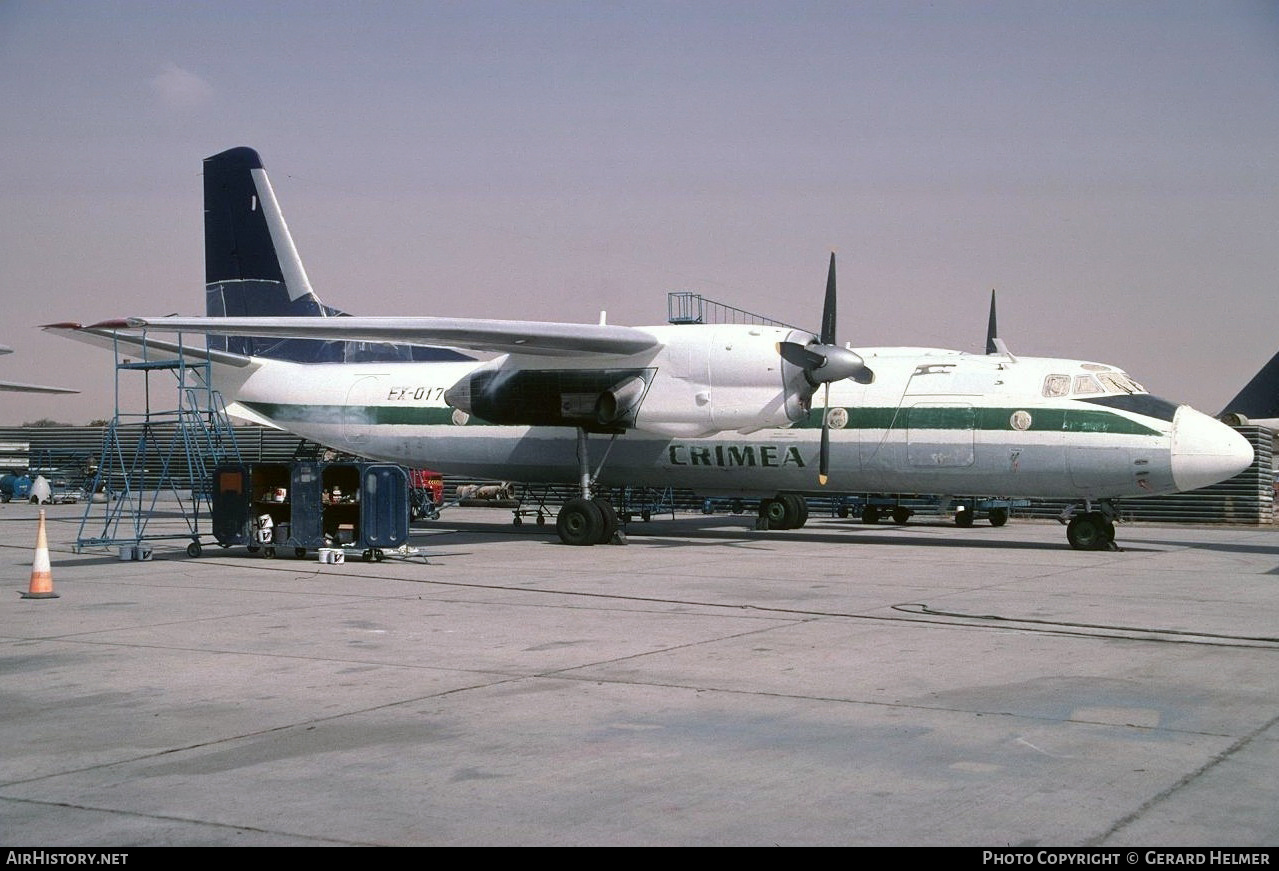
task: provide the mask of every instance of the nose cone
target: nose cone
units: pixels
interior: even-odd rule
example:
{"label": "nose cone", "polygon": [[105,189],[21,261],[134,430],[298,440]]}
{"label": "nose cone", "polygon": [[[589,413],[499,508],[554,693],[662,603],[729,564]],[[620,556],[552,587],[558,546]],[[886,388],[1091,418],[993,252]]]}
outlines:
{"label": "nose cone", "polygon": [[1249,442],[1235,430],[1212,418],[1187,406],[1181,406],[1174,417],[1171,459],[1171,467],[1175,485],[1181,491],[1191,490],[1228,479],[1247,469],[1253,463],[1254,453]]}

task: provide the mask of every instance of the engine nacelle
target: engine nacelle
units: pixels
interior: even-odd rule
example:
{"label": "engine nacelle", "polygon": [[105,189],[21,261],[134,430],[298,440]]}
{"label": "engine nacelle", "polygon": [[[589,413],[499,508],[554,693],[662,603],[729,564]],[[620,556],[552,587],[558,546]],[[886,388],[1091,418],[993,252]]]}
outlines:
{"label": "engine nacelle", "polygon": [[636,421],[636,429],[673,437],[702,437],[728,431],[750,432],[761,429],[789,426],[807,416],[813,391],[801,368],[783,360],[778,351],[780,341],[809,342],[812,335],[787,328],[755,325],[722,325],[713,327],[672,327],[662,337],[667,343],[658,356],[658,375],[650,387]]}
{"label": "engine nacelle", "polygon": [[656,371],[651,368],[561,369],[533,369],[515,364],[508,358],[476,369],[445,392],[444,399],[450,405],[488,422],[505,425],[558,426],[580,427],[592,432],[614,432],[634,427],[636,415]]}
{"label": "engine nacelle", "polygon": [[700,325],[653,328],[663,344],[657,351],[628,358],[616,358],[606,367],[585,359],[562,362],[559,368],[544,368],[545,358],[501,357],[472,371],[444,393],[446,403],[493,424],[580,427],[593,432],[616,432],[632,429],[673,437],[699,437],[727,431],[747,431],[788,426],[806,417],[814,389],[801,368],[783,359],[777,349],[780,341],[812,342],[812,335],[787,328],[751,325]]}

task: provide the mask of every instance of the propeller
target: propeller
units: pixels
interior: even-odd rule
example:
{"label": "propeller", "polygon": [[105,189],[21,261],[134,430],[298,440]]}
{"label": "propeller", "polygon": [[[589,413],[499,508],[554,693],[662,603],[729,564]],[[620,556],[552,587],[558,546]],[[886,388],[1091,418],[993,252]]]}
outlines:
{"label": "propeller", "polygon": [[814,389],[825,384],[825,411],[823,415],[819,459],[819,483],[824,486],[828,480],[829,462],[829,391],[831,382],[851,378],[861,384],[870,384],[874,379],[874,374],[859,355],[849,349],[836,345],[836,278],[835,255],[832,251],[830,261],[820,334],[815,341],[805,344],[782,342],[777,345],[778,352],[783,359],[801,369],[807,382]]}
{"label": "propeller", "polygon": [[1002,339],[997,336],[996,311],[996,291],[992,288],[987,333],[985,354],[990,355],[1004,355],[1011,361],[1016,362],[1016,359]]}
{"label": "propeller", "polygon": [[996,300],[995,289],[992,288],[988,322],[985,354],[990,355],[999,353],[996,343],[997,339],[996,310]]}

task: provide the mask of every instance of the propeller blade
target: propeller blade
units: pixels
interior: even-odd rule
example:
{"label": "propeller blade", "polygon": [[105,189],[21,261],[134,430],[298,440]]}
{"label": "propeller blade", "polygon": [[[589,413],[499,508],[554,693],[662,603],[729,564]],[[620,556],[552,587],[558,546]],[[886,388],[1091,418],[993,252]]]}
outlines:
{"label": "propeller blade", "polygon": [[820,337],[821,345],[834,345],[836,341],[836,277],[835,254],[833,251],[830,258]]}
{"label": "propeller blade", "polygon": [[996,343],[997,337],[995,289],[992,288],[991,300],[990,304],[986,342],[986,349],[985,353],[989,355],[999,353]]}
{"label": "propeller blade", "polygon": [[827,381],[825,392],[825,398],[822,422],[819,459],[819,485],[824,486],[828,480],[830,448],[829,423],[829,395],[830,385]]}
{"label": "propeller blade", "polygon": [[780,342],[776,348],[783,359],[805,370],[814,370],[822,367],[826,362],[826,358],[821,354],[809,350],[810,346],[806,346],[793,342]]}

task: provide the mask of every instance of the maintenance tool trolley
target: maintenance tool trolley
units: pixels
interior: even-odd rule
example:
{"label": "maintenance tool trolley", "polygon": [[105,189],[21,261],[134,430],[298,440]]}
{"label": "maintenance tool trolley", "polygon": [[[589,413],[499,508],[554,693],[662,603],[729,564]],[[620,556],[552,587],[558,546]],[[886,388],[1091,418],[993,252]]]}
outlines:
{"label": "maintenance tool trolley", "polygon": [[215,468],[212,506],[214,535],[221,546],[246,545],[249,551],[273,558],[280,549],[291,549],[296,557],[305,558],[310,550],[331,549],[359,551],[364,561],[384,559],[384,551],[407,545],[409,526],[409,478],[402,467],[379,463],[302,461],[289,463],[228,464]]}

